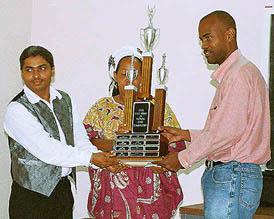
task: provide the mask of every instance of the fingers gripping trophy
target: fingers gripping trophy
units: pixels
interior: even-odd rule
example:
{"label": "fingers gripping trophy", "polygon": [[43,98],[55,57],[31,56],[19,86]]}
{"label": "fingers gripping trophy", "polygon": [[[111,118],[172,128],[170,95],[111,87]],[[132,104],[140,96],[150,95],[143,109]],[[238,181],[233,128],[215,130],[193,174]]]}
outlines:
{"label": "fingers gripping trophy", "polygon": [[[129,85],[125,87],[125,102],[123,126],[129,133],[118,133],[114,142],[114,146],[113,148],[116,156],[120,157],[120,160],[130,164],[143,166],[152,161],[159,160],[161,156],[168,154],[168,140],[158,133],[157,128],[160,126],[164,125],[165,101],[167,88],[165,85],[168,71],[165,66],[166,60],[166,56],[164,53],[162,59],[162,64],[157,73],[158,83],[155,92],[155,97],[153,98],[151,94],[151,85],[152,73],[153,55],[152,51],[159,42],[160,31],[152,26],[152,19],[155,13],[154,8],[152,9],[148,8],[149,26],[141,30],[140,36],[145,52],[143,53],[142,74],[141,84],[139,92],[137,89],[132,83],[137,76],[138,73],[133,64],[134,56],[133,54],[131,58],[131,66],[127,73],[128,80],[131,81]],[[154,98],[154,104],[152,103]]]}

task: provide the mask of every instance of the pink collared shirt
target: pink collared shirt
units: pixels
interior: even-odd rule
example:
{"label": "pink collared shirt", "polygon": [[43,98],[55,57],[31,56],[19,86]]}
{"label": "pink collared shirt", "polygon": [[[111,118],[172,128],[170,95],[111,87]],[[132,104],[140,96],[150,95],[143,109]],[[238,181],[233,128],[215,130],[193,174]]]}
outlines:
{"label": "pink collared shirt", "polygon": [[257,67],[245,58],[238,49],[231,54],[218,68],[211,76],[218,84],[216,92],[210,108],[204,129],[200,130],[190,130],[191,142],[186,150],[181,151],[178,156],[181,164],[187,169],[204,158],[210,160],[228,162],[233,160],[243,163],[265,164],[270,158],[270,114],[268,88],[263,77]]}

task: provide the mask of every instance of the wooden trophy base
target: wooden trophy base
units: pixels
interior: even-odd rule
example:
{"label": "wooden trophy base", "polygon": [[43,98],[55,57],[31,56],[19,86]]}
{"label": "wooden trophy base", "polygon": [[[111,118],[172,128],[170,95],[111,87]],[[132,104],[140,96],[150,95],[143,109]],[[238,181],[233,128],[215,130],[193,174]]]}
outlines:
{"label": "wooden trophy base", "polygon": [[152,162],[155,161],[159,161],[163,158],[159,157],[153,157],[155,158],[146,157],[132,157],[128,158],[124,157],[119,157],[119,161],[125,164],[127,164],[131,166],[143,167],[148,166],[146,167],[151,166],[153,166]]}

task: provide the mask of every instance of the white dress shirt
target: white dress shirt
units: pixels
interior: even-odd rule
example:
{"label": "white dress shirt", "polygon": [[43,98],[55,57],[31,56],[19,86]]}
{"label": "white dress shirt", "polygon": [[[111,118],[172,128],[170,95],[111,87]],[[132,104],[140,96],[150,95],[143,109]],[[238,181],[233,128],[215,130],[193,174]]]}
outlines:
{"label": "white dress shirt", "polygon": [[24,91],[31,104],[35,104],[41,100],[51,109],[57,124],[60,137],[60,141],[50,137],[49,133],[45,131],[43,127],[36,117],[31,114],[23,105],[17,102],[11,102],[8,106],[4,118],[4,129],[9,136],[23,146],[26,150],[39,159],[46,163],[62,167],[62,176],[68,175],[71,171],[71,167],[80,166],[89,166],[92,153],[99,152],[96,147],[91,144],[89,140],[84,127],[78,113],[73,100],[71,100],[72,104],[73,128],[74,141],[75,147],[66,144],[65,137],[55,114],[54,114],[52,101],[56,98],[62,99],[61,95],[57,90],[50,86],[50,103],[42,99],[36,94],[30,90],[27,86],[24,86]]}

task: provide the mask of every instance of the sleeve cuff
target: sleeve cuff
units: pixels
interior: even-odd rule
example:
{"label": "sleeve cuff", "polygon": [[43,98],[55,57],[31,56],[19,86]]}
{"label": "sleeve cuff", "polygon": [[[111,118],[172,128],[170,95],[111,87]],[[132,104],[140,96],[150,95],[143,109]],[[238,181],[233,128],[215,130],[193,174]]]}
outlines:
{"label": "sleeve cuff", "polygon": [[79,160],[81,164],[87,167],[91,166],[90,165],[90,160],[91,162],[93,152],[89,151],[81,151],[80,155],[79,156]]}
{"label": "sleeve cuff", "polygon": [[186,158],[185,154],[186,156],[186,150],[184,150],[178,153],[178,158],[181,165],[186,169],[191,167],[191,165],[187,162],[185,156]]}
{"label": "sleeve cuff", "polygon": [[90,157],[90,161],[88,165],[88,167],[95,169],[98,169],[99,167],[95,165],[92,163],[91,164],[93,154],[93,152]]}

